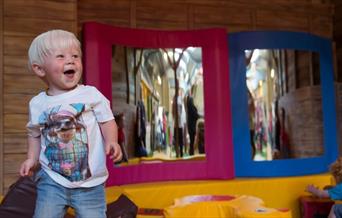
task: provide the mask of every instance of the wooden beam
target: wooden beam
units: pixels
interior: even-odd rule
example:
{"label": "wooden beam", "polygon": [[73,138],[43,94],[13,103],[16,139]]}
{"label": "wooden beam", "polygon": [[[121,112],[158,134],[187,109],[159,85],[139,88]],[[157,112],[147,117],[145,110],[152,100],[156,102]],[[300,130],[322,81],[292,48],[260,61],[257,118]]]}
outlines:
{"label": "wooden beam", "polygon": [[136,19],[136,0],[130,0],[130,26],[131,28],[135,28],[137,27],[136,22],[137,24]]}
{"label": "wooden beam", "polygon": [[3,88],[3,74],[4,70],[3,65],[3,19],[3,0],[0,0],[0,195],[4,195],[4,162],[3,153],[4,149],[3,136],[4,133],[3,128],[3,114],[4,116],[3,109],[3,104],[4,106],[3,97],[3,93],[4,95]]}

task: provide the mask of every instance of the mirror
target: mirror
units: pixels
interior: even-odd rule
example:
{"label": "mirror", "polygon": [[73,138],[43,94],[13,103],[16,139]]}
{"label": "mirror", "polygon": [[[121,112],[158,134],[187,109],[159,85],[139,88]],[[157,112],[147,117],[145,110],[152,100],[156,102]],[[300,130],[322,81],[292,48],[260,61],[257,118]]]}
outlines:
{"label": "mirror", "polygon": [[[336,109],[335,109],[331,42],[324,38],[305,33],[280,31],[276,32],[260,31],[256,32],[248,32],[234,33],[229,35],[230,68],[233,123],[233,135],[236,176],[249,176],[262,177],[285,176],[301,175],[326,172],[330,163],[336,159],[338,153],[336,131]],[[289,56],[285,65],[289,69],[280,69],[280,72],[286,71],[287,76],[279,78],[286,83],[279,83],[279,87],[283,86],[278,92],[280,96],[286,97],[278,100],[278,109],[284,107],[286,116],[290,116],[291,127],[289,140],[292,151],[279,158],[272,158],[272,149],[268,149],[268,154],[265,154],[263,159],[271,161],[256,161],[255,157],[251,158],[253,152],[250,138],[248,96],[246,77],[246,56],[249,57],[250,52],[255,50],[273,52],[288,52]],[[305,68],[312,68],[309,83],[305,79]],[[304,122],[300,123],[294,119],[307,120],[309,126],[304,127]],[[268,114],[272,113],[276,107],[271,104]],[[304,110],[314,112],[302,114]],[[310,136],[305,135],[310,128]],[[305,104],[298,104],[301,100]],[[307,64],[309,59],[312,64]],[[271,75],[271,67],[268,74]],[[267,114],[263,109],[263,115]],[[276,88],[271,86],[270,90]],[[319,124],[319,120],[324,123]],[[317,136],[313,130],[317,131]]]}
{"label": "mirror", "polygon": [[315,52],[287,49],[254,49],[252,50],[245,50],[246,66],[246,80],[248,99],[249,124],[252,152],[252,157],[254,161],[269,161],[277,159],[304,158],[318,157],[324,154],[323,137],[322,102],[321,95],[319,61],[319,54]]}
{"label": "mirror", "polygon": [[201,47],[173,48],[143,48],[114,45],[112,51],[112,105],[118,127],[118,138],[125,157],[121,164],[132,164],[171,161],[192,160],[205,160],[204,131],[204,107],[203,84],[202,51]]}
{"label": "mirror", "polygon": [[[186,160],[180,157],[175,161],[151,161],[147,164],[142,163],[113,166],[112,160],[107,159],[107,166],[109,173],[109,177],[107,181],[107,186],[142,182],[201,179],[226,179],[234,177],[232,139],[231,113],[229,87],[228,49],[225,29],[216,29],[185,31],[164,31],[122,28],[91,22],[84,24],[83,33],[84,80],[86,84],[95,85],[109,100],[113,100],[112,104],[114,112],[118,109],[115,95],[120,86],[114,87],[112,83],[113,71],[115,67],[112,63],[113,46],[115,46],[115,54],[118,45],[132,50],[141,49],[148,51],[172,50],[190,48],[201,48],[202,57],[204,118],[204,136],[205,158]],[[127,96],[131,104],[134,98],[139,99],[140,91],[134,82],[130,87],[129,95],[122,96],[122,101],[127,103]],[[129,76],[129,82],[135,77]],[[123,92],[127,90],[124,85]],[[137,85],[142,84],[137,81]],[[149,68],[150,64],[145,66]],[[120,110],[120,112],[129,110]],[[132,65],[128,69],[132,69]]]}

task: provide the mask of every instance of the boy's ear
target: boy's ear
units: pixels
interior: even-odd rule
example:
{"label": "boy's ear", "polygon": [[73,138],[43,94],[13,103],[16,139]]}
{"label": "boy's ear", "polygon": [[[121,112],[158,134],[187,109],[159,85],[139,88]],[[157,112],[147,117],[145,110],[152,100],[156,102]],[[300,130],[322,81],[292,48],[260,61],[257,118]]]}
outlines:
{"label": "boy's ear", "polygon": [[35,63],[33,63],[32,66],[32,68],[35,74],[39,77],[44,77],[45,75],[45,71],[43,70],[41,66]]}

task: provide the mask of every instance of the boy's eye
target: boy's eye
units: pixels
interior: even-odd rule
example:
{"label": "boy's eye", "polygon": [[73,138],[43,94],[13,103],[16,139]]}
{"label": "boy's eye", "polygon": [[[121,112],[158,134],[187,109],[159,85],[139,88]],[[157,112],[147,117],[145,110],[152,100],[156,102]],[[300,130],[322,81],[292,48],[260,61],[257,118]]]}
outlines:
{"label": "boy's eye", "polygon": [[55,57],[59,58],[64,58],[64,55],[60,54]]}
{"label": "boy's eye", "polygon": [[76,58],[80,57],[78,56],[80,55],[74,55],[71,57]]}

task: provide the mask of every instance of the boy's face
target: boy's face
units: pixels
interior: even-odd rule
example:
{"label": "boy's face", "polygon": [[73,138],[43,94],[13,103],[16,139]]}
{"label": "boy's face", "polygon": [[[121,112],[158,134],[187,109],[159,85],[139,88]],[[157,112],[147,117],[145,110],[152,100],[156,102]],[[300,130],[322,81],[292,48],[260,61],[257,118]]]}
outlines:
{"label": "boy's face", "polygon": [[47,83],[49,87],[48,93],[51,95],[55,95],[64,93],[73,89],[76,87],[81,77],[83,68],[82,66],[81,55],[78,47],[73,46],[68,48],[58,49],[53,50],[50,55],[48,55],[44,60],[46,61],[40,66],[33,67],[36,74],[44,79]]}

